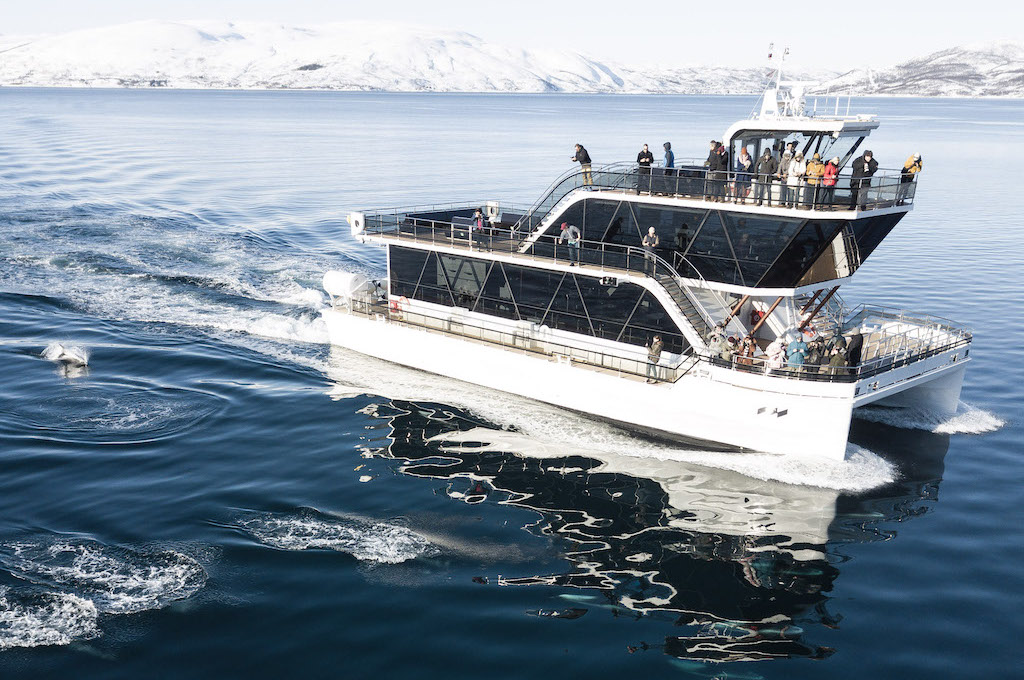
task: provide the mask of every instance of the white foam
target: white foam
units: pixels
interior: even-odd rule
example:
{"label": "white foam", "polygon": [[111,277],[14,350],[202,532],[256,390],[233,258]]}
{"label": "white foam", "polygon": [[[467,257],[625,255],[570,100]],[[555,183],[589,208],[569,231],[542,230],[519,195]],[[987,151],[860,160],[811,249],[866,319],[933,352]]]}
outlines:
{"label": "white foam", "polygon": [[444,443],[462,442],[485,443],[467,446],[460,444],[457,451],[485,450],[508,451],[536,458],[558,458],[570,453],[603,461],[616,460],[616,465],[623,468],[631,467],[623,458],[636,460],[635,468],[641,476],[653,472],[664,476],[680,474],[682,470],[672,470],[670,466],[651,467],[650,462],[689,464],[731,472],[766,482],[780,482],[785,484],[851,492],[863,491],[890,483],[896,479],[897,473],[893,465],[876,454],[848,443],[846,458],[842,462],[815,457],[782,456],[774,454],[687,450],[634,439],[624,432],[618,441],[602,437],[596,442],[585,439],[570,441],[553,437],[539,438],[535,435],[481,428],[475,428],[467,432],[451,432],[433,438]]}
{"label": "white foam", "polygon": [[59,540],[51,542],[25,542],[5,544],[0,547],[8,556],[5,562],[12,571],[26,580],[51,586],[91,601],[100,613],[125,614],[161,608],[174,601],[186,599],[202,588],[206,581],[206,572],[196,560],[178,552],[166,550],[142,551],[106,546],[97,542]]}
{"label": "white foam", "polygon": [[0,585],[0,650],[18,647],[32,647],[52,645],[66,645],[76,640],[88,639],[98,635],[98,611],[92,600],[63,592],[16,592]]}
{"label": "white foam", "polygon": [[242,519],[239,523],[241,527],[265,545],[284,550],[299,551],[310,549],[324,549],[347,553],[362,561],[395,564],[437,553],[437,548],[427,538],[405,527],[383,522],[370,522],[358,519],[329,517],[313,512],[304,512],[292,515],[260,514]]}
{"label": "white foam", "polygon": [[854,416],[859,419],[905,429],[917,429],[942,434],[982,434],[995,431],[1005,426],[1006,421],[989,412],[961,401],[955,414],[951,415],[933,413],[917,409],[903,409],[880,407],[866,407],[854,410]]}

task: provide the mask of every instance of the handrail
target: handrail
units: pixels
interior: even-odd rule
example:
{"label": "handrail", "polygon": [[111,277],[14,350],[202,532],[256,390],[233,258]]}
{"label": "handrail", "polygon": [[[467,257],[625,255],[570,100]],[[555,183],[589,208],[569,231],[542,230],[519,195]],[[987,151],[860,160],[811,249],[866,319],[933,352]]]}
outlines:
{"label": "handrail", "polygon": [[[855,181],[850,170],[844,168],[837,176],[834,185],[826,186],[823,178],[813,178],[814,185],[803,175],[792,183],[780,175],[730,170],[710,170],[698,161],[685,161],[670,169],[659,165],[642,168],[631,162],[617,162],[584,170],[575,168],[560,175],[516,224],[516,230],[530,233],[543,224],[555,206],[576,189],[591,186],[590,190],[624,188],[645,192],[676,196],[695,196],[730,202],[767,200],[796,208],[826,210],[849,209],[867,210],[902,205],[913,205],[919,175],[903,175],[901,169],[880,169],[870,177]],[[575,180],[561,194],[556,192],[570,180]]]}
{"label": "handrail", "polygon": [[[524,335],[521,331],[541,329],[530,327],[508,330],[474,324],[463,313],[429,314],[425,310],[413,311],[381,302],[349,300],[343,306],[351,312],[373,315],[448,335],[465,337],[511,349],[565,359],[569,363],[579,363],[639,377],[646,375],[649,362],[643,356],[645,349],[638,346],[622,352],[631,352],[641,356],[633,357],[609,352],[609,348],[584,341],[568,344],[535,335]],[[653,379],[658,382],[675,382],[691,372],[698,364],[703,363],[740,372],[755,373],[775,378],[822,382],[857,382],[943,353],[971,343],[970,333],[937,346],[930,346],[919,352],[899,351],[874,357],[855,366],[830,366],[826,363],[793,367],[785,365],[772,366],[766,356],[721,358],[710,353],[691,350],[681,353],[674,364],[659,364]]]}
{"label": "handrail", "polygon": [[[575,362],[637,376],[645,376],[658,382],[674,382],[681,377],[678,373],[683,364],[697,356],[692,349],[679,354],[676,363],[657,363],[657,370],[648,375],[647,368],[650,362],[646,357],[647,349],[631,345],[634,349],[616,353],[610,352],[608,347],[582,341],[569,344],[534,335],[524,335],[521,331],[532,330],[525,327],[507,330],[468,323],[461,313],[431,314],[424,310],[414,311],[394,307],[387,304],[362,301],[349,299],[344,305],[348,310],[368,315],[386,314],[388,319],[448,335],[464,337],[530,353],[564,358],[570,363]],[[627,356],[624,352],[630,352],[638,356]],[[539,332],[541,328],[531,329]]]}
{"label": "handrail", "polygon": [[[368,218],[364,233],[390,234],[415,241],[441,242],[456,245],[464,245],[471,250],[483,250],[527,257],[569,261],[571,253],[567,244],[559,257],[560,236],[548,235],[535,236],[532,242],[521,248],[518,240],[509,230],[495,229],[488,233],[474,233],[468,225],[459,225],[446,221],[396,215],[379,215],[372,223]],[[693,328],[702,341],[715,322],[709,313],[693,299],[674,267],[660,256],[637,247],[628,245],[581,240],[579,259],[584,264],[597,266],[603,271],[624,270],[631,273],[639,273],[656,280],[665,288],[665,283],[657,278],[659,274],[667,276],[676,287],[679,293],[702,320],[705,328]],[[711,290],[710,286],[699,270],[687,261],[706,289]],[[688,316],[679,299],[675,300],[683,316]],[[384,217],[393,217],[393,224],[385,224]],[[500,238],[506,235],[510,236],[506,241]]]}

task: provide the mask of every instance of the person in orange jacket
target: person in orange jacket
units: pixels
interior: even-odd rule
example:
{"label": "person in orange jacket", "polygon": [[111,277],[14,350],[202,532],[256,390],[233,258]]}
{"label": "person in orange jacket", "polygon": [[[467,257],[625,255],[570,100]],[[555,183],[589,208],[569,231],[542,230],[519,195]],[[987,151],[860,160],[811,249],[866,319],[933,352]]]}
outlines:
{"label": "person in orange jacket", "polygon": [[813,208],[817,204],[819,197],[819,187],[825,171],[825,165],[821,160],[820,153],[815,153],[811,161],[807,164],[806,171],[806,179],[808,186],[806,190],[808,194],[807,200]]}

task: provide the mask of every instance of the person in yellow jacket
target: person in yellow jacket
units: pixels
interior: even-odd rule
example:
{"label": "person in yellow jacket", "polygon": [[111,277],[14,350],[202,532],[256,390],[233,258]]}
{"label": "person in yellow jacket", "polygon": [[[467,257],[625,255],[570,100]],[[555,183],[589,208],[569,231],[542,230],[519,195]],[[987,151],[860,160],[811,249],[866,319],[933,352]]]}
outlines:
{"label": "person in yellow jacket", "polygon": [[809,195],[806,200],[812,207],[817,204],[818,195],[818,189],[825,171],[825,165],[821,160],[820,153],[815,153],[806,168],[806,179],[808,186],[807,191]]}
{"label": "person in yellow jacket", "polygon": [[901,173],[901,179],[897,193],[897,204],[903,205],[910,189],[916,178],[916,174],[922,171],[923,167],[923,162],[920,153],[916,153],[907,158]]}

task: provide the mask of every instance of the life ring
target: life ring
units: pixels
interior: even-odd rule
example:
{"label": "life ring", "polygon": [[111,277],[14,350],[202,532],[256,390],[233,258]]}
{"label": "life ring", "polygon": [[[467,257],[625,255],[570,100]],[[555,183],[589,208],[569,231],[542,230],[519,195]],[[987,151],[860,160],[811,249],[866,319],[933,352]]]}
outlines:
{"label": "life ring", "polygon": [[407,296],[402,296],[397,299],[389,299],[389,311],[392,317],[397,318],[401,318],[403,313],[408,309],[409,302]]}

